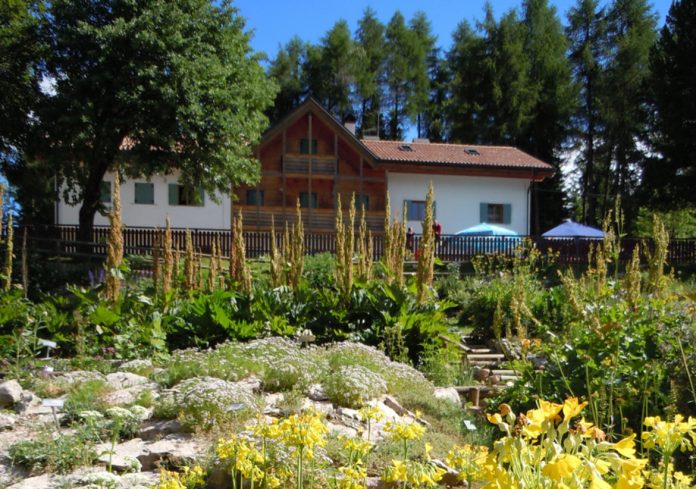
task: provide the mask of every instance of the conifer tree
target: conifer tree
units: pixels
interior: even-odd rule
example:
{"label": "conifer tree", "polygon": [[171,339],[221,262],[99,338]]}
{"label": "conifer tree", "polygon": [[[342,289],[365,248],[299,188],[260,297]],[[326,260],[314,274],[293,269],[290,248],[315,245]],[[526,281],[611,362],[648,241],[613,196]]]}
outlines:
{"label": "conifer tree", "polygon": [[659,33],[659,38],[651,54],[650,61],[652,72],[650,84],[656,117],[653,124],[652,143],[659,156],[647,160],[643,180],[643,188],[646,201],[656,207],[666,210],[683,208],[696,205],[696,163],[694,159],[696,152],[696,63],[692,62],[696,50],[696,0],[677,0],[672,3],[664,26]]}
{"label": "conifer tree", "polygon": [[569,58],[572,65],[575,82],[579,90],[579,100],[574,116],[575,136],[583,156],[578,160],[581,171],[581,198],[580,211],[581,221],[594,225],[597,221],[597,147],[603,127],[600,98],[605,89],[606,71],[605,66],[608,53],[607,25],[605,11],[599,7],[598,0],[578,0],[577,5],[570,10],[568,16],[569,25],[566,30],[570,45]]}
{"label": "conifer tree", "polygon": [[358,101],[360,117],[359,135],[378,135],[380,114],[383,101],[383,87],[385,59],[385,27],[378,19],[375,12],[371,7],[367,7],[358,23],[358,28],[355,34],[357,61],[354,66],[355,74],[355,90]]}

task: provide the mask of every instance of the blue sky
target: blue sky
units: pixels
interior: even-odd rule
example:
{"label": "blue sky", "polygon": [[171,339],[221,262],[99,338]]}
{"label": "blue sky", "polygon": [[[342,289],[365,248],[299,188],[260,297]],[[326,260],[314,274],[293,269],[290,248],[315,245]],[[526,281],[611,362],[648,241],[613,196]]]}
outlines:
{"label": "blue sky", "polygon": [[[352,32],[357,28],[357,22],[366,7],[370,6],[376,11],[379,18],[386,23],[398,8],[408,20],[416,11],[423,10],[431,21],[434,34],[438,36],[438,45],[446,50],[450,46],[452,33],[460,21],[466,20],[473,24],[477,20],[482,19],[485,0],[402,0],[398,2],[382,0],[237,0],[233,3],[247,20],[247,28],[254,32],[252,46],[255,51],[265,51],[270,58],[274,57],[279,47],[288,41],[295,35],[306,41],[317,43],[336,21],[342,18],[348,22]],[[496,17],[512,8],[519,7],[522,0],[490,0]],[[658,24],[661,28],[672,0],[653,0],[652,4],[659,17]],[[576,4],[576,0],[550,0],[557,9],[564,23],[568,9]]]}

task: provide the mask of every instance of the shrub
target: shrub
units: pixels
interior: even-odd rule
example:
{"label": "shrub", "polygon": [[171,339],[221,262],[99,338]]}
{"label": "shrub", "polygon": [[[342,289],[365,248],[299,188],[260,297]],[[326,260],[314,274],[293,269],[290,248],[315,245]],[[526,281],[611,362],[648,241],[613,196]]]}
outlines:
{"label": "shrub", "polygon": [[64,435],[43,431],[34,440],[24,440],[16,443],[10,447],[8,453],[12,463],[25,467],[29,472],[48,471],[64,474],[81,465],[89,465],[96,459],[96,455],[89,441],[82,436],[79,432],[73,435]]}
{"label": "shrub", "polygon": [[305,257],[304,275],[306,279],[308,288],[328,288],[333,286],[334,282],[334,274],[336,265],[335,260],[335,256],[331,253],[325,252],[310,256]]}
{"label": "shrub", "polygon": [[64,404],[64,412],[69,420],[74,420],[78,418],[80,413],[84,411],[93,411],[104,412],[109,407],[103,397],[109,392],[109,388],[105,381],[98,379],[93,379],[78,383],[71,387]]}
{"label": "shrub", "polygon": [[378,374],[362,366],[357,365],[353,366],[342,366],[326,378],[323,383],[326,394],[331,401],[339,405],[347,407],[359,408],[367,401],[375,398],[386,392],[387,385],[384,379]]}
{"label": "shrub", "polygon": [[247,390],[235,384],[220,379],[208,377],[197,377],[185,380],[176,386],[178,393],[175,398],[178,405],[178,416],[185,428],[207,431],[217,426],[225,424],[238,419],[244,419],[255,410],[257,403],[253,395]]}

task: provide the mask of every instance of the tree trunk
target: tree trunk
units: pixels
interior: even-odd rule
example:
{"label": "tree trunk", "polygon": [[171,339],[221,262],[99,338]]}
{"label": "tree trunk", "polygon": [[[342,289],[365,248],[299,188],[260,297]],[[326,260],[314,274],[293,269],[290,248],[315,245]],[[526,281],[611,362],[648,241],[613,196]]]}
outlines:
{"label": "tree trunk", "polygon": [[77,236],[77,240],[83,243],[79,247],[81,253],[93,254],[93,248],[91,244],[93,241],[94,218],[100,207],[101,187],[101,183],[107,171],[115,157],[115,153],[109,156],[105,150],[98,163],[87,164],[90,171],[83,190],[83,200],[79,212],[79,226]]}

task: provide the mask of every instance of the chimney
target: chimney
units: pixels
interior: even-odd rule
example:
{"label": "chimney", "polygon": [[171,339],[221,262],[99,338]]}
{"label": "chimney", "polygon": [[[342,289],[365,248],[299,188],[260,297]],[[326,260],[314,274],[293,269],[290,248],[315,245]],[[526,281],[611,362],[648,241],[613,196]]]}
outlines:
{"label": "chimney", "polygon": [[354,115],[353,114],[349,114],[345,116],[344,121],[344,127],[354,135],[355,135],[356,129],[356,119]]}
{"label": "chimney", "polygon": [[414,143],[429,144],[430,142],[429,138],[415,138],[411,141]]}

